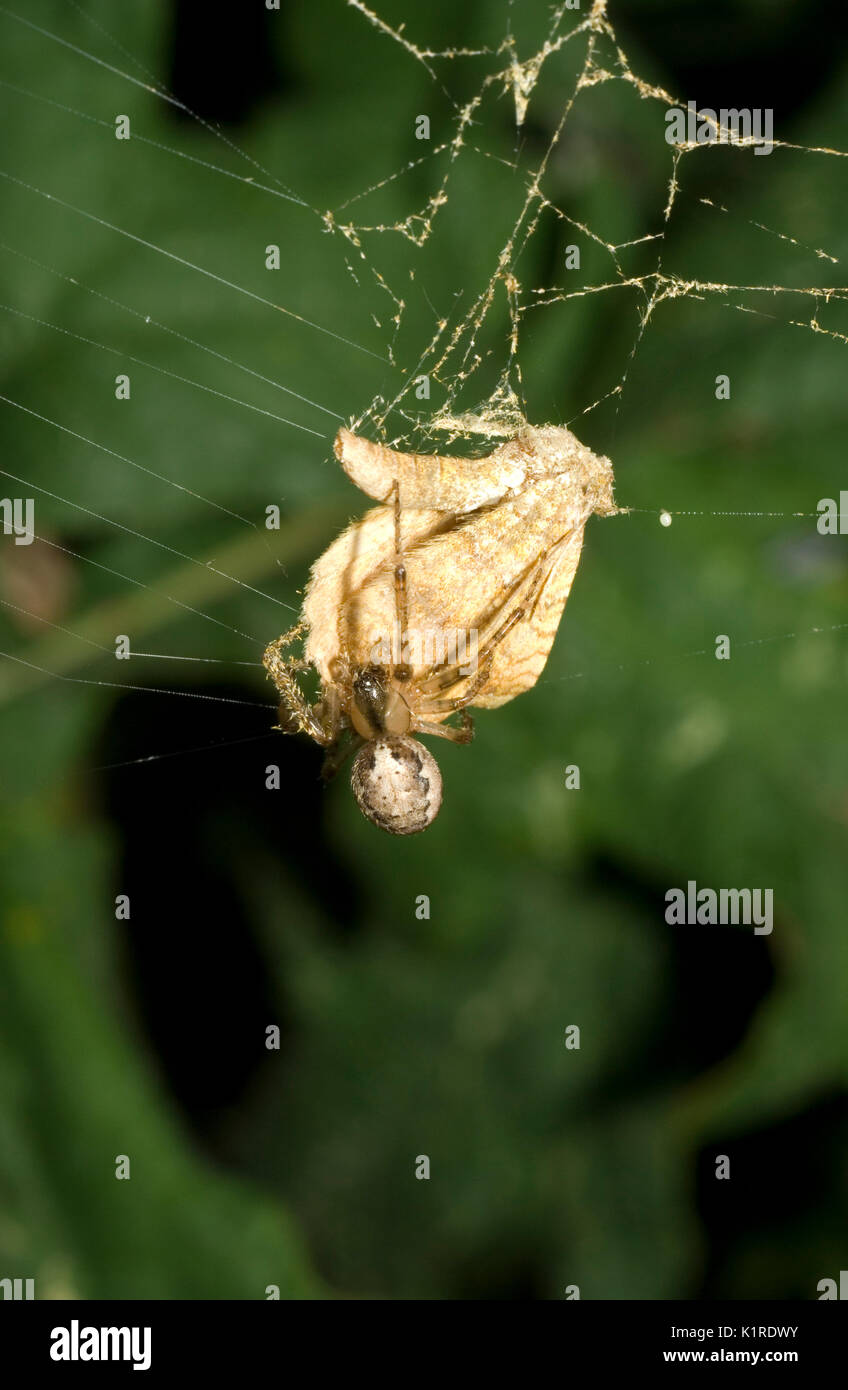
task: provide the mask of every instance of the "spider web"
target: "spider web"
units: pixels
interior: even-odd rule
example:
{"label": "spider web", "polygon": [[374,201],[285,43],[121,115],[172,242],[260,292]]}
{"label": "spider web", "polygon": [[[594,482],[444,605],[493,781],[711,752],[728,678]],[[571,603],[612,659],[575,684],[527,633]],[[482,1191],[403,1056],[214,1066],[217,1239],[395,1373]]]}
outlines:
{"label": "spider web", "polygon": [[[844,113],[839,90],[824,90],[763,157],[749,146],[666,142],[666,109],[716,98],[664,84],[657,57],[622,38],[615,5],[430,5],[406,20],[400,3],[299,5],[269,16],[296,75],[237,129],[220,129],[164,84],[170,7],[57,0],[0,5],[0,92],[7,138],[1,165],[2,490],[35,501],[35,544],[0,535],[0,704],[6,712],[4,922],[23,1070],[64,1093],[72,1131],[105,1115],[145,1141],[154,1118],[122,1049],[130,1017],[116,960],[145,937],[153,971],[171,983],[171,930],[184,941],[186,994],[208,949],[231,966],[231,925],[215,894],[231,881],[307,1023],[298,1069],[309,1116],[327,1098],[317,1149],[306,1134],[294,1203],[329,1251],[350,1192],[378,1193],[407,1113],[408,1134],[440,1133],[459,1181],[437,1240],[460,1219],[489,1264],[493,1213],[517,1211],[497,1136],[512,1125],[540,1227],[554,1231],[546,1290],[570,1284],[579,1251],[601,1297],[680,1297],[702,1256],[681,1149],[780,1115],[844,1077],[842,882],[845,814],[845,542],[816,534],[816,507],[844,478]],[[340,423],[400,448],[483,454],[526,422],[564,424],[614,464],[620,517],[590,520],[577,580],[547,668],[532,693],[480,718],[474,749],[440,748],[449,796],[436,829],[405,848],[364,823],[345,788],[317,792],[318,750],[272,732],[277,707],[260,662],[266,644],[296,620],[309,565],[368,503],[344,478],[330,447]],[[777,980],[765,1005],[747,975],[744,1044],[714,1024],[739,957],[718,934],[698,956],[697,1050],[651,1071],[642,1119],[616,1083],[630,1076],[638,1037],[652,1050],[668,941],[641,888],[710,874],[716,883],[775,883],[779,929],[760,942]],[[181,1247],[206,1280],[163,1287],[220,1297],[222,1264],[179,1223],[183,1205],[195,1230],[202,1173],[186,1169],[186,1201],[164,1162],[163,1186],[119,1237],[122,1287],[136,1292],[153,1222],[162,1220],[160,1277]],[[31,1116],[12,1058],[12,1187],[50,1258],[48,1169],[85,1169],[81,1148],[17,1144]],[[444,1264],[392,1207],[381,1288],[442,1297]],[[269,1134],[296,1135],[274,1081],[244,1129],[253,1186],[280,1164]],[[582,1079],[566,1079],[545,1053],[573,1008],[596,1037]],[[38,1262],[39,1298],[102,1289],[72,1254]],[[334,928],[373,911],[365,952],[331,952],[338,981],[309,964]],[[242,1298],[258,1266],[254,1232],[274,1222],[264,1205],[226,1209],[251,1246],[230,1286]],[[404,952],[395,945],[419,873],[444,904]],[[125,938],[110,895],[130,889],[115,846],[125,827],[143,901]],[[634,872],[626,905],[582,872],[607,851]],[[450,1086],[412,1087],[403,1057],[415,1037]],[[508,1054],[515,1091],[480,1083],[486,1047]],[[262,790],[268,759],[294,770],[276,801]],[[153,711],[127,741],[102,744],[105,726]],[[786,1297],[779,1261],[759,1260],[746,1288],[769,1280]],[[335,1062],[351,1045],[370,1082],[359,1089]],[[580,802],[562,792],[565,761],[585,770]],[[111,1037],[115,1069],[76,1067]],[[241,779],[213,797],[226,746]],[[336,1287],[358,1291],[359,1272],[344,1249]],[[168,850],[176,898],[159,916],[168,881],[155,856]],[[799,1186],[789,1147],[777,1206]],[[732,632],[733,662],[716,662],[715,633]],[[131,399],[115,399],[116,376],[131,378]],[[791,1249],[805,1237],[790,1202]],[[105,787],[126,797],[112,822]],[[115,659],[118,635],[130,637],[130,661]],[[371,952],[382,920],[389,955]],[[319,896],[340,865],[338,896]],[[453,1085],[469,1049],[468,1085]]]}
{"label": "spider web", "polygon": [[[601,0],[582,11],[565,3],[521,18],[513,6],[483,22],[480,44],[441,43],[382,9],[351,0],[334,11],[341,44],[378,45],[386,55],[386,88],[359,94],[369,136],[387,119],[408,131],[409,157],[389,165],[378,143],[359,134],[358,161],[330,155],[322,171],[276,169],[269,140],[238,141],[188,110],[137,55],[152,50],[150,28],[136,17],[124,33],[107,11],[70,4],[23,13],[2,7],[0,21],[27,61],[2,75],[4,95],[20,123],[18,148],[1,175],[13,210],[2,252],[9,275],[3,306],[12,349],[58,340],[57,354],[87,349],[164,377],[170,391],[183,391],[202,422],[204,405],[252,412],[251,425],[301,437],[320,443],[285,475],[293,514],[280,533],[264,531],[255,496],[238,508],[209,463],[210,435],[187,449],[187,466],[142,429],[124,449],[62,417],[51,384],[3,392],[4,408],[33,428],[30,458],[3,469],[9,492],[37,498],[43,573],[5,583],[5,613],[33,633],[26,647],[7,650],[2,694],[7,701],[54,678],[210,700],[203,692],[83,674],[93,655],[112,656],[115,631],[154,632],[164,626],[163,605],[202,622],[207,652],[132,652],[139,660],[256,666],[264,643],[300,606],[284,570],[291,556],[307,562],[326,540],[327,512],[308,508],[325,493],[329,442],[339,421],[400,448],[483,453],[526,421],[564,423],[617,464],[620,500],[632,515],[758,519],[816,517],[809,486],[763,507],[763,479],[701,505],[648,494],[650,470],[636,471],[646,445],[645,410],[658,370],[654,343],[672,331],[687,350],[727,311],[816,337],[832,352],[848,343],[844,288],[834,281],[839,255],[816,240],[815,218],[787,209],[781,160],[805,161],[814,183],[841,178],[844,150],[775,137],[773,154],[760,159],[745,139],[730,145],[666,142],[664,116],[687,98],[643,77],[617,37],[612,9]],[[264,274],[238,273],[206,258],[202,224],[171,239],[156,235],[130,191],[113,125],[132,96],[132,140],[154,167],[166,161],[271,205],[289,270],[287,303]],[[253,353],[242,328],[235,350],[226,331],[182,331],[167,310],[174,297],[199,284],[216,301],[272,316],[285,375]],[[717,171],[742,160],[763,204],[786,219],[754,218],[704,187],[695,168],[709,159]],[[92,165],[106,158],[123,184],[120,223],[85,191]],[[121,295],[97,265],[126,250],[146,257],[148,281]],[[604,384],[587,399],[580,371],[563,377],[601,330],[609,334]],[[95,587],[72,621],[61,598],[68,558],[92,572]],[[403,98],[409,73],[424,74],[429,132],[416,142],[417,112]],[[58,88],[38,83],[39,60],[58,48],[64,77]],[[191,550],[163,537],[171,512],[198,532]],[[48,127],[73,153],[75,178],[58,177]],[[142,475],[145,529],[132,524],[131,472]],[[205,537],[210,512],[226,527],[248,527],[245,540]],[[322,397],[301,365],[318,345],[324,364]],[[639,152],[640,169],[622,188],[622,142]],[[675,265],[701,236],[698,274]],[[786,271],[734,278],[727,263]],[[52,586],[61,594],[55,606],[24,599]],[[70,443],[87,461],[80,477],[62,450]],[[149,559],[151,548],[178,563],[164,575]],[[46,429],[53,431],[51,468],[40,467]],[[562,270],[566,245],[581,252],[577,270]],[[765,633],[745,639],[752,646],[798,635]],[[177,129],[154,119],[157,112],[189,118]],[[615,453],[620,439],[630,442],[632,460]],[[345,140],[329,109],[326,129]],[[36,108],[51,122],[26,124]],[[327,275],[328,295],[314,288]]]}

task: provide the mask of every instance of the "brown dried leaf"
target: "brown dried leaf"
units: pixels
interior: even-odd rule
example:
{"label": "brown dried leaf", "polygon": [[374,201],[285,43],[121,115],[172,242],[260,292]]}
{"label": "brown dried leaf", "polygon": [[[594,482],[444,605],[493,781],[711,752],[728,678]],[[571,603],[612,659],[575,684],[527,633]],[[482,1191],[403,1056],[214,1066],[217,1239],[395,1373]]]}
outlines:
{"label": "brown dried leaf", "polygon": [[[403,455],[361,439],[345,429],[338,433],[336,451],[350,477],[373,496],[392,498],[395,479],[400,484],[402,554],[407,576],[408,632],[477,632],[480,653],[508,616],[523,607],[526,611],[496,647],[488,678],[472,704],[493,709],[533,686],[545,664],[579,563],[585,524],[590,514],[614,515],[611,464],[582,445],[569,430],[556,427],[528,428],[486,457],[473,460],[433,455]],[[394,513],[387,503],[350,527],[314,565],[303,611],[310,630],[305,653],[329,684],[337,658],[354,667],[374,662],[374,650],[392,643],[396,619]],[[413,664],[411,684],[427,675],[426,666]],[[450,693],[461,695],[473,676]],[[443,721],[446,713],[428,716]]]}

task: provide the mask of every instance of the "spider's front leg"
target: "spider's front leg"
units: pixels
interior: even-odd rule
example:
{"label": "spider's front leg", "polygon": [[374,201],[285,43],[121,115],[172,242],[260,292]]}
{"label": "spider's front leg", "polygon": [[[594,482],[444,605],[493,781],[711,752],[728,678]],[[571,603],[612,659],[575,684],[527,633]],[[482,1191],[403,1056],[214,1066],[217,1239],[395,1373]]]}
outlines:
{"label": "spider's front leg", "polygon": [[305,624],[301,622],[269,644],[263,656],[263,663],[280,696],[280,730],[288,733],[305,732],[321,746],[328,747],[337,740],[339,729],[338,701],[327,697],[315,706],[310,705],[299,685],[295,673],[308,668],[308,663],[301,658],[296,658],[283,654],[305,630]]}

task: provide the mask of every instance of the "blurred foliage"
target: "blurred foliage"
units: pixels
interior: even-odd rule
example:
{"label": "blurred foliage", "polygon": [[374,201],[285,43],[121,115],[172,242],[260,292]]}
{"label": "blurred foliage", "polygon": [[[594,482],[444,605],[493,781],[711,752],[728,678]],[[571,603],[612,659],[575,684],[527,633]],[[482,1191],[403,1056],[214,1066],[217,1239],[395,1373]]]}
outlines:
{"label": "blurred foliage", "polygon": [[[362,223],[397,223],[426,202],[446,166],[428,159],[343,211],[339,206],[420,158],[413,119],[429,112],[437,142],[479,82],[479,58],[440,64],[445,86],[353,10],[328,1],[267,16],[281,90],[259,101],[232,137],[310,207],[235,181],[158,146],[277,184],[146,90],[141,63],[167,81],[170,7],[41,0],[26,15],[65,44],[3,16],[3,80],[58,105],[0,87],[7,143],[3,186],[2,394],[75,434],[4,405],[4,463],[10,495],[36,496],[37,531],[88,558],[38,581],[36,598],[72,637],[3,609],[3,669],[2,934],[0,938],[0,1274],[36,1275],[39,1296],[209,1298],[337,1294],[395,1297],[558,1297],[575,1282],[585,1298],[814,1297],[816,1281],[844,1266],[846,1023],[845,861],[848,785],[845,539],[818,537],[812,512],[844,486],[846,306],[800,294],[701,291],[660,305],[640,336],[641,289],[616,288],[528,312],[519,356],[529,419],[564,421],[614,461],[624,517],[592,524],[562,630],[539,687],[503,710],[479,716],[471,749],[441,746],[445,808],[426,835],[396,843],[361,820],[342,777],[318,800],[313,759],[292,740],[248,742],[212,816],[218,752],[187,757],[110,774],[121,682],[265,702],[261,646],[288,623],[311,560],[362,505],[329,451],[335,423],[396,392],[441,315],[464,313],[487,278],[583,61],[574,44],[545,67],[519,140],[510,96],[491,90],[450,173],[449,198],[421,251],[397,233],[328,234],[314,208]],[[793,288],[839,284],[847,245],[844,160],[824,154],[707,149],[681,161],[679,194],[662,245],[662,270],[695,280]],[[546,214],[515,265],[523,289],[614,281],[612,258],[578,226],[616,244],[660,233],[671,164],[660,106],[617,82],[581,94],[550,161],[544,191],[574,222]],[[180,948],[218,988],[205,1013],[224,1053],[251,1018],[250,1075],[205,1130],[174,1090],[134,973],[132,939],[143,940],[161,992]],[[692,878],[701,885],[774,887],[775,933],[666,927],[662,895]],[[798,144],[848,148],[848,82],[835,52],[820,83],[775,133]],[[432,2],[408,26],[433,47],[498,45],[505,31],[500,7]],[[229,885],[238,927],[173,909],[201,892],[162,829],[177,794],[211,881]],[[177,697],[135,695],[150,713],[124,760],[195,747]],[[184,993],[156,995],[192,1075],[216,1086],[189,976]],[[619,34],[639,75],[675,87],[628,5]],[[144,862],[151,913],[113,920],[129,854]],[[260,957],[272,1014],[226,983],[248,944]],[[494,354],[473,384],[479,402],[503,361],[507,313],[498,299],[479,343]],[[274,713],[219,704],[222,740],[261,737]],[[224,666],[110,658],[120,631],[140,650],[218,659]],[[4,538],[1,597],[21,607],[23,556]],[[540,46],[549,6],[521,6],[523,55]],[[327,328],[343,342],[187,267],[187,261]],[[280,762],[284,785],[247,818],[268,761]],[[659,242],[621,252],[625,276],[652,270]],[[392,367],[384,359],[396,306],[371,269],[406,303]],[[312,435],[178,380],[185,377],[318,432]],[[135,810],[131,831],[109,797],[115,776]],[[727,1198],[711,1176],[716,1151],[732,1155]],[[72,44],[139,78],[136,86],[68,48]],[[282,1051],[265,1051],[265,1026],[285,1018]],[[327,414],[236,368],[236,362],[290,388]],[[582,271],[564,271],[566,244],[581,245]],[[716,633],[732,637],[731,660],[712,659]],[[116,1155],[131,1155],[132,1181],[113,1179]],[[268,504],[282,506],[283,530],[264,531]],[[115,115],[129,115],[134,139],[115,141]],[[119,371],[132,376],[131,401],[113,396]],[[430,1155],[431,1181],[414,1180],[417,1154]],[[731,400],[715,400],[716,374],[730,374]],[[263,267],[269,243],[283,250],[276,276]],[[564,1028],[578,1023],[582,1049],[565,1050]],[[581,790],[565,790],[566,765],[580,765]],[[755,35],[762,5],[737,6]],[[430,896],[430,920],[416,919],[417,895]],[[659,508],[682,513],[661,530]]]}

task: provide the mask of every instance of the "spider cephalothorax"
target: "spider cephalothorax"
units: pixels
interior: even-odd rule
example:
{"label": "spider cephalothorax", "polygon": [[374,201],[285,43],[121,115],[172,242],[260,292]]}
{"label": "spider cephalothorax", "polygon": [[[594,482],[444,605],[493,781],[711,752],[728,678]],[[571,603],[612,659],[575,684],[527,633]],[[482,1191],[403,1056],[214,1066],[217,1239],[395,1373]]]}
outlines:
{"label": "spider cephalothorax", "polygon": [[[546,661],[579,560],[585,523],[591,513],[614,514],[611,465],[588,450],[566,428],[526,426],[515,438],[481,459],[400,454],[341,429],[334,451],[355,483],[383,503],[349,527],[314,564],[305,596],[302,623],[270,644],[263,660],[281,696],[281,729],[305,732],[326,749],[325,775],[330,777],[353,752],[352,785],[359,807],[376,825],[395,834],[412,834],[432,823],[441,804],[442,784],[435,758],[412,736],[418,732],[466,744],[473,735],[467,707],[495,708],[534,685]],[[319,701],[311,705],[302,693],[296,673],[312,666],[322,682]],[[287,648],[305,632],[304,657],[287,656]],[[459,727],[446,722],[458,712]]]}
{"label": "spider cephalothorax", "polygon": [[403,735],[408,733],[413,718],[412,713],[404,697],[392,682],[398,678],[381,666],[373,665],[357,671],[351,683],[352,696],[350,714],[352,726],[361,737],[372,739],[386,734]]}

